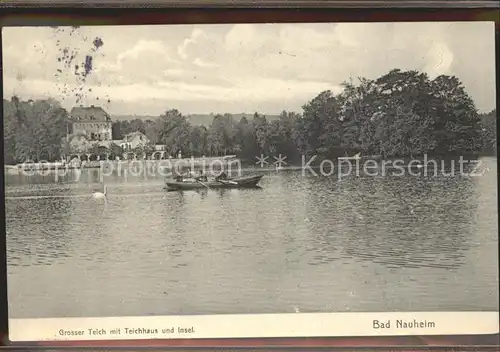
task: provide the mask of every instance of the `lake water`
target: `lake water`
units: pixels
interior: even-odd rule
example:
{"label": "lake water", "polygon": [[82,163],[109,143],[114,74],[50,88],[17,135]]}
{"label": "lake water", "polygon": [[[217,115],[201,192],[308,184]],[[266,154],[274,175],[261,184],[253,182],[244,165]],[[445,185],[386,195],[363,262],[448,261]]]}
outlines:
{"label": "lake water", "polygon": [[54,176],[38,177],[6,176],[6,192],[9,314],[11,318],[247,313],[287,313],[299,308],[301,312],[444,311],[498,311],[498,232],[496,159],[484,158],[490,171],[479,177],[451,176],[378,176],[316,177],[296,171],[266,172],[258,190],[207,190],[183,192],[164,192],[162,178],[127,178],[112,176],[105,178],[109,193],[107,203],[89,198],[90,191],[102,189],[97,170],[88,170],[77,180],[71,174],[54,181]]}

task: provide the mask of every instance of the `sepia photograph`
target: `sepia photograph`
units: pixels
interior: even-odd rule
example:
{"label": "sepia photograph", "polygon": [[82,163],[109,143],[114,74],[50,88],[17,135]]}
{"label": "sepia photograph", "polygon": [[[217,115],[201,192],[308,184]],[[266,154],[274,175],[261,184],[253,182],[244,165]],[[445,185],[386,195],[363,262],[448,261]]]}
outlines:
{"label": "sepia photograph", "polygon": [[[472,314],[491,314],[477,326],[498,334],[499,295],[495,40],[494,22],[390,22],[384,23],[302,23],[33,27],[3,27],[2,35],[4,177],[9,318],[18,338],[97,338],[101,335],[154,336],[171,333],[195,336],[201,332],[188,319],[203,316],[272,316],[296,317],[330,313],[371,313],[366,329],[378,334],[385,329],[398,329],[402,335],[420,331],[443,333],[438,317],[448,312],[465,313],[446,320],[465,326]],[[119,328],[120,317],[167,317],[178,316],[186,325],[160,328],[135,325]],[[79,328],[77,318],[113,318],[118,325],[107,327]],[[69,322],[39,336],[50,323],[43,318]],[[299,334],[309,324],[303,323],[289,334]]]}

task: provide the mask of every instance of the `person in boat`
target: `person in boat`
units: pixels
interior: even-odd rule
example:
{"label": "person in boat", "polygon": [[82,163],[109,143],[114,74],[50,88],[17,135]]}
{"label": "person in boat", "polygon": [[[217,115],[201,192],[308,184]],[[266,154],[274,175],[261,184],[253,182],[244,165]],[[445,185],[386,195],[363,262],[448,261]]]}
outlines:
{"label": "person in boat", "polygon": [[172,176],[175,181],[178,182],[183,182],[183,178],[181,174],[176,170],[173,170],[172,172]]}
{"label": "person in boat", "polygon": [[222,170],[220,174],[214,179],[219,180],[227,180],[228,178],[228,177],[224,170]]}
{"label": "person in boat", "polygon": [[205,175],[204,174],[202,170],[201,171],[200,169],[199,174],[195,179],[198,181],[207,182],[208,180],[207,176]]}
{"label": "person in boat", "polygon": [[189,169],[190,168],[181,168],[180,176],[179,176],[181,180],[180,182],[184,182],[190,179],[196,178],[194,176]]}
{"label": "person in boat", "polygon": [[192,176],[189,170],[184,168],[180,168],[182,169],[176,171],[175,174],[175,180],[178,182],[185,182],[189,179],[193,177]]}

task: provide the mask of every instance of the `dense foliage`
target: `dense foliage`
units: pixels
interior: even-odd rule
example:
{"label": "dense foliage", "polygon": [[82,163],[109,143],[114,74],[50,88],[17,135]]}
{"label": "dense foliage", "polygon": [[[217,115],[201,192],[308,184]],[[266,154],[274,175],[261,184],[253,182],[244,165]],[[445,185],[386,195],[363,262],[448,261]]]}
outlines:
{"label": "dense foliage", "polygon": [[[431,80],[426,74],[414,71],[393,70],[376,80],[360,79],[355,83],[345,82],[341,94],[334,94],[330,91],[322,92],[304,105],[301,114],[283,111],[278,120],[268,121],[265,116],[256,112],[251,120],[244,117],[237,121],[231,114],[217,114],[209,127],[191,125],[186,117],[176,110],[169,110],[155,120],[137,120],[114,122],[113,127],[113,139],[120,139],[128,133],[138,131],[144,133],[152,143],[165,145],[167,152],[175,156],[180,150],[183,156],[220,155],[235,154],[244,159],[251,159],[259,155],[286,155],[289,160],[298,159],[301,155],[312,156],[333,157],[360,152],[371,155],[382,155],[386,157],[466,153],[496,153],[496,110],[486,114],[480,114],[458,78],[443,75]],[[27,160],[55,160],[76,147],[65,141],[67,114],[58,103],[51,100],[30,102],[22,102],[15,98],[10,101],[4,100],[4,143],[6,163]],[[84,145],[77,148],[98,148]]]}
{"label": "dense foliage", "polygon": [[63,152],[63,146],[60,141],[66,136],[67,120],[67,112],[61,107],[59,103],[51,99],[38,101],[21,101],[17,97],[13,97],[10,102],[4,99],[3,103],[4,137],[4,162],[7,164],[15,162],[30,160],[53,160],[58,159]]}

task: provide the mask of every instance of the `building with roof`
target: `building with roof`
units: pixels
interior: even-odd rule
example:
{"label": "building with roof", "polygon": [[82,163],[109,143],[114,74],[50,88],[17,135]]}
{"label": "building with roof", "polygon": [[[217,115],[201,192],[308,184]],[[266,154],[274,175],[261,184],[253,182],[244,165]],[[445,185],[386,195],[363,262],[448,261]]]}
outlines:
{"label": "building with roof", "polygon": [[72,135],[85,135],[89,141],[105,141],[112,140],[112,121],[110,116],[103,108],[92,105],[89,107],[73,107],[69,115],[72,123]]}
{"label": "building with roof", "polygon": [[127,134],[124,138],[120,143],[119,145],[125,150],[132,150],[139,147],[144,147],[150,143],[149,139],[146,136],[146,135],[138,131]]}
{"label": "building with roof", "polygon": [[112,121],[109,114],[102,108],[97,106],[92,105],[88,107],[81,106],[72,108],[69,114],[70,118],[70,127],[66,140],[70,149],[75,155],[79,153],[84,153],[96,146],[109,149],[115,146],[119,146],[123,152],[123,157],[127,158],[129,154],[133,153],[136,148],[143,148],[151,145],[154,149],[156,158],[164,158],[166,153],[164,145],[156,145],[152,146],[150,141],[144,133],[138,131],[132,132],[126,135],[121,139],[114,140],[112,136]]}

